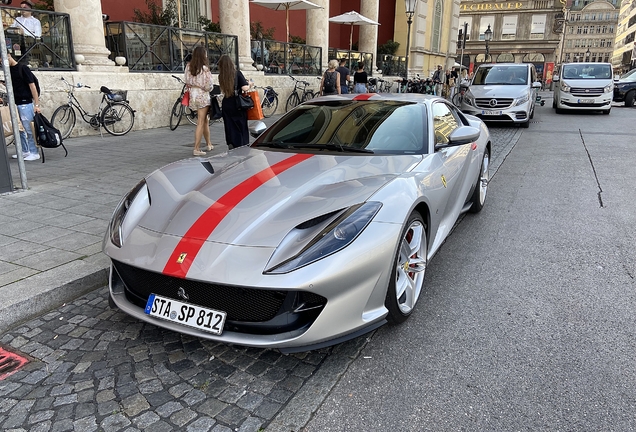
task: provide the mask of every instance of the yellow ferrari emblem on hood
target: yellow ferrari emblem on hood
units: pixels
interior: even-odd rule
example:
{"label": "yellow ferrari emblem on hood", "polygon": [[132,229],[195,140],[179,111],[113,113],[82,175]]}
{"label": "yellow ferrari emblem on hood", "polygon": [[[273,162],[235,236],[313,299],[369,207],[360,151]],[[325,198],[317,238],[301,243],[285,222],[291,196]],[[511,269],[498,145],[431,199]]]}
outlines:
{"label": "yellow ferrari emblem on hood", "polygon": [[447,187],[447,182],[444,175],[441,175],[441,179],[442,183],[445,188]]}
{"label": "yellow ferrari emblem on hood", "polygon": [[178,258],[177,261],[178,264],[182,264],[185,259],[187,255],[187,253],[181,253]]}

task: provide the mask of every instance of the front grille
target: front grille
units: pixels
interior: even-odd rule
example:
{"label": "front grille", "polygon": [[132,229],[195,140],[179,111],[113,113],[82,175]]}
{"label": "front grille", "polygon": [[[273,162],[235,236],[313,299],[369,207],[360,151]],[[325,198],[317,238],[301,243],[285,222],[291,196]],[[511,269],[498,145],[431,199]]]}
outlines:
{"label": "front grille", "polygon": [[477,114],[475,115],[485,121],[506,121],[510,123],[511,119],[509,116],[505,115],[499,115],[495,116],[491,115],[485,115]]}
{"label": "front grille", "polygon": [[266,290],[213,284],[169,276],[137,268],[118,262],[113,261],[115,268],[125,285],[128,291],[139,299],[136,303],[143,308],[151,293],[177,300],[184,301],[177,296],[178,289],[183,288],[190,298],[187,302],[209,308],[227,312],[227,319],[231,321],[260,322],[271,320],[279,311],[287,295],[286,291]]}
{"label": "front grille", "polygon": [[[509,98],[476,98],[475,101],[477,107],[485,109],[501,109],[510,107],[515,99]],[[489,103],[493,100],[497,102],[494,105],[494,106]]]}
{"label": "front grille", "polygon": [[580,97],[586,97],[584,96],[592,97],[599,96],[603,94],[604,92],[603,88],[577,88],[571,87],[570,92],[573,96]]}
{"label": "front grille", "polygon": [[577,107],[581,108],[586,107],[602,107],[608,105],[610,105],[610,102],[596,103],[572,103],[564,101],[562,101],[562,104],[571,107]]}

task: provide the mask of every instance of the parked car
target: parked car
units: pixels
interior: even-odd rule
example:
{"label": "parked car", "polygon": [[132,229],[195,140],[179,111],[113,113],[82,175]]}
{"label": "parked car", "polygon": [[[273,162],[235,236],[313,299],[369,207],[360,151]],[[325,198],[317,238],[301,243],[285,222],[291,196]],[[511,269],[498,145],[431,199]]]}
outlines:
{"label": "parked car", "polygon": [[444,99],[428,95],[383,93],[321,97],[294,108],[268,129],[259,121],[250,131],[259,136],[253,144],[207,158],[195,158],[173,163],[147,176],[126,195],[115,210],[104,240],[104,251],[111,259],[110,302],[127,314],[161,327],[215,341],[291,352],[309,350],[338,343],[370,331],[389,321],[399,324],[411,315],[424,287],[424,276],[430,259],[440,247],[463,212],[480,212],[486,200],[491,142],[488,128],[476,117],[464,115]]}
{"label": "parked car", "polygon": [[614,83],[613,100],[619,102],[625,102],[625,106],[629,107],[633,106],[636,99],[636,69],[633,69],[620,77],[618,81]]}
{"label": "parked car", "polygon": [[461,110],[465,113],[474,115],[486,121],[499,121],[512,122],[527,128],[534,115],[535,105],[538,91],[541,87],[541,83],[538,79],[534,65],[529,63],[520,64],[512,63],[499,63],[497,64],[482,64],[477,69],[461,104]]}
{"label": "parked car", "polygon": [[599,110],[606,114],[610,113],[613,92],[614,88],[612,70],[612,65],[608,63],[566,63],[561,66],[558,74],[554,75],[555,86],[554,90],[553,105],[557,113],[561,113],[565,110]]}

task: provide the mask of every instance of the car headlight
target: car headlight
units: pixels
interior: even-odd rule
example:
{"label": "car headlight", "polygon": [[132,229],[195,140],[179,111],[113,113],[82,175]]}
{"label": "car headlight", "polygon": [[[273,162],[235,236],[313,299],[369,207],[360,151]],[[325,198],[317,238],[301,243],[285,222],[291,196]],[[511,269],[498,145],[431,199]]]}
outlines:
{"label": "car headlight", "polygon": [[560,86],[561,90],[564,92],[570,92],[571,89],[569,85],[568,85],[563,81],[561,81]]}
{"label": "car headlight", "polygon": [[369,202],[351,207],[333,222],[326,227],[295,256],[265,271],[265,273],[274,274],[280,274],[287,273],[317,261],[335,253],[351,244],[366,227],[377,213],[383,205],[379,202]]}
{"label": "car headlight", "polygon": [[613,92],[613,83],[611,83],[604,87],[604,93],[608,93]]}
{"label": "car headlight", "polygon": [[529,95],[527,94],[517,99],[514,106],[518,106],[525,103],[529,100]]}
{"label": "car headlight", "polygon": [[139,203],[137,211],[133,212],[138,216],[134,219],[138,221],[150,204],[150,199],[145,179],[137,184],[120,202],[114,211],[109,228],[111,241],[116,247],[121,247],[124,240],[129,232],[132,225],[129,223],[124,224],[124,220],[132,207],[135,200],[138,195],[143,199],[138,200]]}

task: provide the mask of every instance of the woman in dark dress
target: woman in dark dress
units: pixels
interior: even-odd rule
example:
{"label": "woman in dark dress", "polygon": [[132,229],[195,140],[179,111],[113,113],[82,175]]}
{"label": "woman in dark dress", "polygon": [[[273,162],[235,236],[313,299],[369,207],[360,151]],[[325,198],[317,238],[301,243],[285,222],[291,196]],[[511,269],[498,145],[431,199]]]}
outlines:
{"label": "woman in dark dress", "polygon": [[368,76],[364,69],[364,63],[359,61],[358,66],[358,70],[354,74],[354,93],[368,93]]}
{"label": "woman in dark dress", "polygon": [[232,60],[228,55],[222,55],[218,62],[219,74],[219,85],[224,96],[222,103],[222,112],[227,146],[231,149],[249,144],[249,134],[247,122],[247,111],[239,109],[238,93],[249,91],[250,85],[241,72],[236,69]]}

